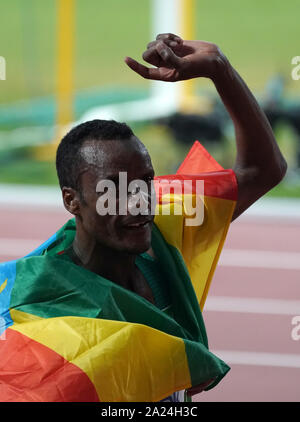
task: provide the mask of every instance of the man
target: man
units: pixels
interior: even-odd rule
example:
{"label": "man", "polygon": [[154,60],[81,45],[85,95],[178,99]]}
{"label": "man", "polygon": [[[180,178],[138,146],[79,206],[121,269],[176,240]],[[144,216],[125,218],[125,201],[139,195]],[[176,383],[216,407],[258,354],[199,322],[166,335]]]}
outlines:
{"label": "man", "polygon": [[[204,179],[204,220],[201,227],[186,227],[187,215],[175,215],[178,196],[157,193],[158,208],[164,208],[167,197],[173,208],[173,215],[154,217],[151,208],[154,173],[148,151],[127,125],[115,122],[99,121],[87,122],[71,130],[62,141],[57,152],[57,169],[65,207],[76,218],[61,229],[56,235],[25,259],[2,267],[2,272],[10,289],[1,313],[6,319],[7,340],[0,351],[3,375],[1,397],[6,400],[22,400],[79,401],[153,401],[166,399],[180,401],[185,388],[192,395],[216,385],[230,368],[209,351],[199,304],[203,307],[212,275],[226,235],[228,224],[282,179],[286,170],[286,163],[279,150],[269,124],[250,91],[216,45],[201,41],[186,41],[173,34],[161,34],[148,47],[142,57],[156,68],[148,68],[128,57],[124,60],[130,68],[145,78],[173,82],[196,77],[209,77],[215,85],[233,121],[236,133],[237,155],[234,170],[224,170],[196,143],[175,177],[183,187],[187,180],[191,181],[189,195],[198,197],[193,185],[200,179]],[[105,214],[102,208],[112,201],[110,195],[122,192],[120,174],[126,175],[126,198],[125,213],[120,194],[112,205],[114,212]],[[139,198],[137,207],[134,198],[140,191],[137,181],[142,181],[146,191]],[[147,212],[133,213],[130,208],[139,208],[144,199]],[[15,352],[13,363],[7,357],[13,348],[24,352],[20,356]],[[24,376],[28,371],[35,376]],[[239,193],[236,199],[236,181]]]}

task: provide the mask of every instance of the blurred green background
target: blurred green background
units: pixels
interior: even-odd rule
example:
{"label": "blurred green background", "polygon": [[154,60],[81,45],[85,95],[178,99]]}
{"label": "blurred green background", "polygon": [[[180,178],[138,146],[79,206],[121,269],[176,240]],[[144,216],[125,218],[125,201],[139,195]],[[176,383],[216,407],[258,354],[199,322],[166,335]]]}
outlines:
{"label": "blurred green background", "polygon": [[[44,162],[34,159],[31,145],[50,141],[54,135],[55,113],[57,105],[55,96],[57,67],[57,0],[11,0],[2,5],[0,19],[0,56],[5,57],[7,65],[7,79],[0,82],[0,183],[39,184],[57,184],[54,162]],[[74,119],[78,119],[91,107],[136,99],[148,98],[150,84],[128,69],[123,60],[126,55],[139,59],[151,37],[152,25],[151,0],[76,0],[74,76]],[[242,2],[237,0],[196,0],[196,38],[217,43],[259,99],[265,97],[267,82],[279,72],[285,80],[283,97],[286,102],[300,103],[300,81],[291,80],[291,58],[300,54],[298,17],[300,10],[299,0],[288,0],[284,2],[277,0],[246,0]],[[172,172],[188,150],[187,146],[175,140],[168,129],[151,121],[132,125],[135,132],[149,149],[157,175]],[[279,196],[300,196],[299,172],[295,160],[299,138],[293,129],[285,124],[279,124],[276,130],[276,137],[290,167],[289,173],[284,181],[268,194]],[[235,155],[234,136],[229,130],[222,145],[204,143],[206,147],[223,166],[228,167],[233,164]],[[214,88],[208,80],[198,80],[196,86],[197,93],[203,96],[214,96]]]}

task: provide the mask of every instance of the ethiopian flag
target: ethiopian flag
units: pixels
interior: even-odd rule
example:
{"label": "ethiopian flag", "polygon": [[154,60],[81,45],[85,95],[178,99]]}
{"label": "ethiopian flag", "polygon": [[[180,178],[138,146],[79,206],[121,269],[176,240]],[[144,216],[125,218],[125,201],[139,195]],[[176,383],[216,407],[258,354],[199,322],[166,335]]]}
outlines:
{"label": "ethiopian flag", "polygon": [[[64,252],[72,243],[76,229],[74,219],[68,222],[46,242],[23,259],[0,264],[0,401],[95,402],[159,401],[177,391],[213,380],[206,389],[214,387],[230,369],[223,361],[209,351],[205,328],[201,313],[209,287],[228,229],[236,202],[237,188],[235,176],[232,170],[224,170],[206,151],[199,143],[195,143],[175,176],[163,176],[164,180],[177,180],[179,184],[189,180],[189,190],[175,193],[157,189],[157,206],[161,212],[167,204],[171,209],[170,216],[159,212],[155,217],[152,235],[152,247],[161,264],[161,270],[170,290],[172,306],[172,317],[135,293],[73,263]],[[195,199],[198,194],[203,206],[203,222],[199,225],[185,224],[188,217],[184,205],[185,194]],[[204,181],[204,190],[200,195],[195,188],[196,181]],[[174,212],[179,207],[183,207],[181,214]],[[162,178],[155,178],[158,184]]]}

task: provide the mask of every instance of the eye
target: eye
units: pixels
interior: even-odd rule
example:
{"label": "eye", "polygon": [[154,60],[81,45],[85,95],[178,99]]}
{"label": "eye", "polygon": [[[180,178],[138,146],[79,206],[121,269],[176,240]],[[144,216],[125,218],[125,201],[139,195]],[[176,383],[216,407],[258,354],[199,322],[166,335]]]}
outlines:
{"label": "eye", "polygon": [[96,190],[97,195],[100,196],[101,196],[107,193],[109,188],[106,186],[101,190]]}
{"label": "eye", "polygon": [[133,194],[131,195],[135,195],[140,191],[140,187],[137,185],[135,185],[131,192]]}

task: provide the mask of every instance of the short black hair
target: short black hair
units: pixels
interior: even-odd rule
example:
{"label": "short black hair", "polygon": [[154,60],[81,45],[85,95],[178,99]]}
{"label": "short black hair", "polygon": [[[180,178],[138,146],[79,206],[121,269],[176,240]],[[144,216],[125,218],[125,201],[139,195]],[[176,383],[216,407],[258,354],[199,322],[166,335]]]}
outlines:
{"label": "short black hair", "polygon": [[66,134],[61,141],[58,147],[56,155],[56,166],[60,187],[70,187],[80,192],[80,185],[78,175],[83,162],[80,152],[81,147],[86,140],[93,140],[97,141],[110,140],[127,140],[135,136],[130,127],[125,123],[120,123],[113,120],[103,120],[97,119],[83,123],[75,127]]}

